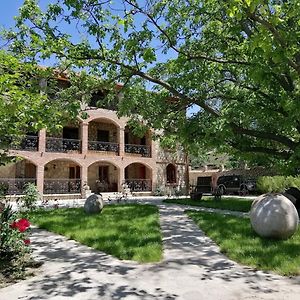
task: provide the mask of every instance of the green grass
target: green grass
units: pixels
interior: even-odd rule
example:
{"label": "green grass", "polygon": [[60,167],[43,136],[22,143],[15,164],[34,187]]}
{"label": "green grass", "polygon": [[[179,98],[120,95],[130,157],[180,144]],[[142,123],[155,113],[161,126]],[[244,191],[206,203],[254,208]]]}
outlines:
{"label": "green grass", "polygon": [[252,230],[249,218],[240,218],[213,213],[190,211],[186,211],[189,216],[193,219],[200,229],[220,246],[222,252],[231,259],[238,262],[261,270],[270,271],[287,276],[300,274],[300,228],[289,240],[278,240],[261,238]]}
{"label": "green grass", "polygon": [[202,199],[200,200],[182,199],[167,199],[162,202],[168,203],[172,203],[184,205],[198,206],[203,207],[220,209],[225,210],[230,210],[235,211],[246,212],[250,211],[251,205],[253,200],[242,198],[226,197],[225,199],[223,196],[221,201],[215,201],[213,197],[202,197]]}
{"label": "green grass", "polygon": [[156,206],[146,205],[129,204],[127,205],[107,205],[100,214],[88,215],[84,212],[83,208],[73,208],[53,210],[40,210],[30,214],[30,221],[42,228],[62,235],[98,250],[103,251],[120,259],[127,260],[132,260],[143,263],[160,261],[162,257],[162,238],[160,229],[158,209]]}

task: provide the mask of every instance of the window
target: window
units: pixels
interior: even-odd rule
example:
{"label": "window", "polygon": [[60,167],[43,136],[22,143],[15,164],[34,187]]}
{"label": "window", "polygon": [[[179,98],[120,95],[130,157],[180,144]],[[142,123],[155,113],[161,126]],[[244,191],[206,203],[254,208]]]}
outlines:
{"label": "window", "polygon": [[176,168],[173,164],[169,164],[166,169],[167,177],[167,183],[176,183]]}

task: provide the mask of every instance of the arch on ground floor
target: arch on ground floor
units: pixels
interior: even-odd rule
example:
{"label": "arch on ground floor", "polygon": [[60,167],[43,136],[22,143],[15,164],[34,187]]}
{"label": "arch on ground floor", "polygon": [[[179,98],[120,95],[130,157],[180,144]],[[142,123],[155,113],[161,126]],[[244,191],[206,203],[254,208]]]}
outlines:
{"label": "arch on ground floor", "polygon": [[139,162],[135,162],[127,165],[124,171],[125,173],[125,182],[127,186],[132,190],[130,191],[138,192],[152,191],[153,172],[152,168],[146,164],[144,164]]}
{"label": "arch on ground floor", "polygon": [[169,163],[166,167],[166,180],[167,184],[173,184],[177,183],[178,180],[177,175],[177,168],[175,164]]}
{"label": "arch on ground floor", "polygon": [[81,191],[81,179],[82,167],[76,160],[70,159],[61,158],[57,159],[54,159],[47,162],[44,166],[44,194],[57,194],[80,193]]}
{"label": "arch on ground floor", "polygon": [[19,155],[10,155],[10,157],[18,157],[22,159],[17,159],[2,166],[0,166],[0,186],[3,193],[11,195],[14,194],[22,194],[26,188],[27,184],[31,183],[36,184],[37,174],[37,165],[30,160],[26,158]]}
{"label": "arch on ground floor", "polygon": [[120,184],[120,168],[115,164],[109,161],[103,160],[99,160],[92,163],[88,166],[87,174],[88,184],[92,192],[98,193],[109,192],[117,192]]}
{"label": "arch on ground floor", "polygon": [[68,158],[61,157],[57,158],[51,158],[44,162],[44,166],[45,166],[50,163],[56,161],[66,161],[71,162],[82,167],[82,165],[80,161],[75,158]]}
{"label": "arch on ground floor", "polygon": [[26,160],[37,167],[38,165],[38,163],[31,159],[31,158],[24,154],[19,154],[19,153],[17,154],[12,153],[8,154],[8,157],[16,158],[20,158],[24,160]]}

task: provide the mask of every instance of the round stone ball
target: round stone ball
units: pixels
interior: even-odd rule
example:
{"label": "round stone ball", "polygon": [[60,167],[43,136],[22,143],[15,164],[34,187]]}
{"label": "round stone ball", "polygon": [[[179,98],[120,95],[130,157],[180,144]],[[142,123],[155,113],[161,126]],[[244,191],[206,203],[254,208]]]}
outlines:
{"label": "round stone ball", "polygon": [[87,214],[91,214],[100,213],[102,210],[104,205],[104,201],[103,200],[102,195],[96,194],[91,194],[86,200],[84,205],[84,209]]}
{"label": "round stone ball", "polygon": [[296,209],[292,202],[288,198],[281,194],[268,193],[260,196],[255,200],[253,201],[250,213],[250,219],[252,227],[256,233],[262,237],[281,239],[286,239],[293,235],[297,230],[299,221],[299,217]]}

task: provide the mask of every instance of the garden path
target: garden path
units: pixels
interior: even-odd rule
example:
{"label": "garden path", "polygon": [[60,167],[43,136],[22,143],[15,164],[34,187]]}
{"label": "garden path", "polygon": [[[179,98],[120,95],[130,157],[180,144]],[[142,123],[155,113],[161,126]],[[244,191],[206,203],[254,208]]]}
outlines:
{"label": "garden path", "polygon": [[147,264],[141,265],[137,263],[119,260],[107,254],[94,250],[61,236],[42,230],[34,229],[32,235],[32,242],[35,257],[44,262],[37,276],[0,290],[0,300],[19,300],[66,299],[83,299],[87,300],[100,299],[186,299],[190,300],[197,299],[286,299],[299,299],[300,289],[300,277],[289,279],[240,266],[222,255],[216,245],[198,229],[196,225],[184,214],[184,208],[177,205],[170,205],[158,204],[160,208],[161,226],[163,234],[164,252],[164,257],[162,262],[155,264]]}

